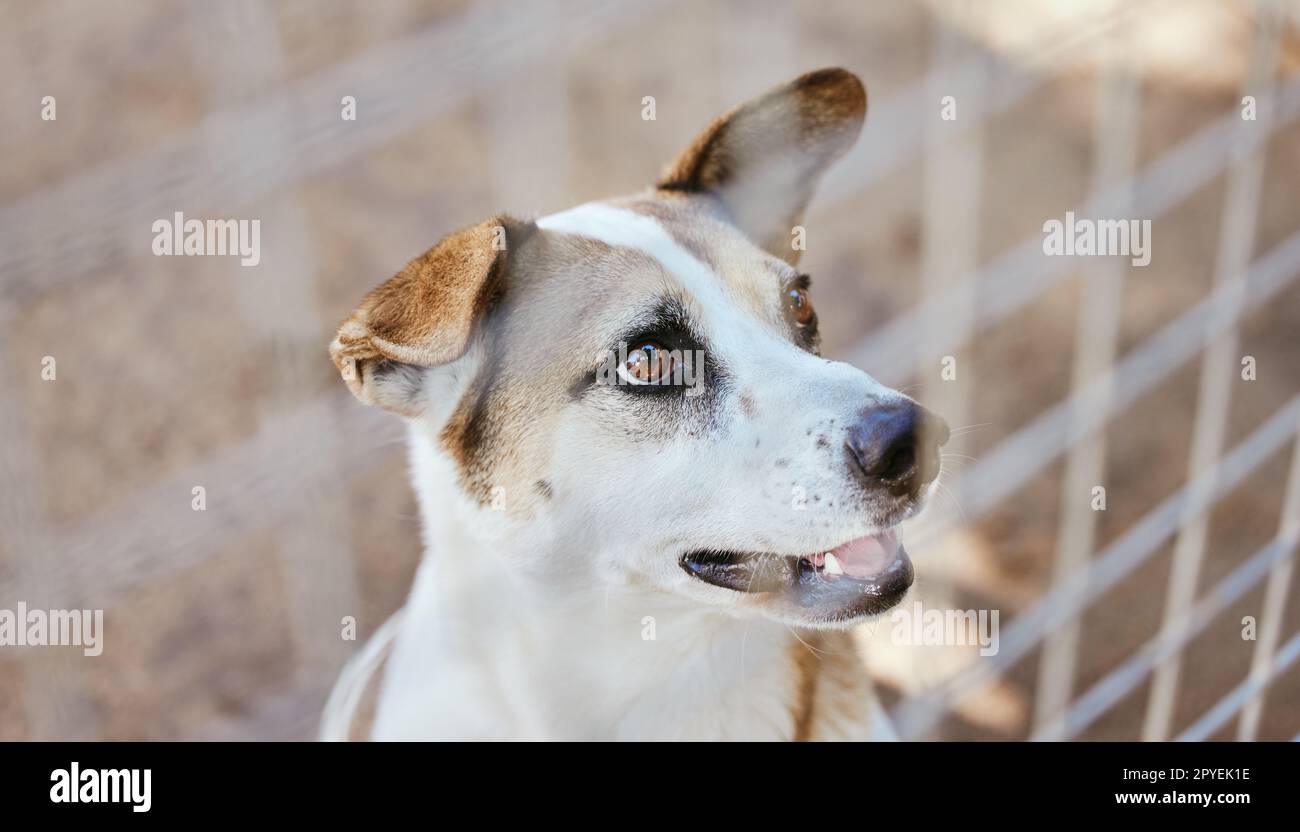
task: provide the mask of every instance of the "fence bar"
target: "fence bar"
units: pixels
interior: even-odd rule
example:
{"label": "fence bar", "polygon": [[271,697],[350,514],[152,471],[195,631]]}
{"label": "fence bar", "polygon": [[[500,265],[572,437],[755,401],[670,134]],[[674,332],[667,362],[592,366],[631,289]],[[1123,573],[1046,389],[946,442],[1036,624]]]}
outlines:
{"label": "fence bar", "polygon": [[[1141,81],[1126,39],[1119,34],[1100,41],[1096,112],[1093,120],[1097,158],[1090,192],[1114,194],[1115,202],[1102,208],[1099,218],[1129,218],[1133,191],[1115,185],[1131,182],[1137,154],[1141,107]],[[1094,412],[1072,414],[1073,423],[1104,425],[1102,416],[1109,406],[1111,371],[1118,351],[1125,279],[1129,265],[1122,257],[1087,260],[1081,272],[1072,387],[1075,392],[1100,379],[1097,395],[1081,399],[1080,404]],[[1106,440],[1103,430],[1090,430],[1069,451],[1060,499],[1061,516],[1053,581],[1060,583],[1085,565],[1094,547],[1097,513],[1092,508],[1092,488],[1101,484],[1105,474]],[[1079,621],[1070,620],[1046,640],[1039,668],[1033,725],[1040,728],[1062,712],[1071,695],[1079,640]]]}
{"label": "fence bar", "polygon": [[1178,530],[1181,518],[1204,510],[1235,488],[1295,433],[1300,413],[1300,395],[1295,396],[1221,460],[1217,468],[1202,475],[1211,485],[1195,480],[1168,497],[1095,558],[1089,565],[1039,599],[1014,619],[1003,634],[997,654],[964,670],[937,687],[897,706],[894,720],[903,739],[916,738],[930,729],[952,705],[999,676],[1036,647],[1042,637],[1074,617],[1148,559],[1159,546]]}
{"label": "fence bar", "polygon": [[[1249,263],[1254,243],[1260,189],[1265,163],[1263,147],[1257,146],[1233,159],[1228,172],[1227,195],[1221,218],[1220,241],[1213,285],[1234,287],[1215,314],[1235,321],[1244,286],[1238,278]],[[1189,478],[1211,469],[1223,450],[1235,373],[1238,340],[1235,324],[1224,327],[1222,333],[1208,346],[1203,358],[1189,464]],[[1182,617],[1195,598],[1208,534],[1208,516],[1188,517],[1177,538],[1168,587],[1163,627],[1170,627]],[[1244,93],[1258,97],[1271,85],[1278,65],[1282,24],[1280,7],[1270,0],[1263,0],[1257,6],[1256,23]],[[1172,722],[1181,664],[1178,653],[1167,657],[1153,678],[1141,737],[1146,741],[1162,741],[1168,737]],[[1239,119],[1238,132],[1268,132],[1269,108],[1264,109],[1256,123]]]}
{"label": "fence bar", "polygon": [[1300,632],[1289,640],[1277,654],[1266,676],[1261,678],[1249,676],[1232,691],[1222,699],[1194,724],[1175,739],[1180,742],[1205,740],[1227,721],[1248,700],[1259,693],[1300,657]]}
{"label": "fence bar", "polygon": [[[1251,678],[1261,679],[1267,676],[1271,667],[1276,646],[1280,636],[1287,596],[1295,565],[1295,557],[1288,557],[1275,564],[1270,574],[1265,593],[1265,599],[1260,618],[1258,638],[1252,658],[1250,673]],[[1294,445],[1293,454],[1280,525],[1279,535],[1294,541],[1300,538],[1300,439]],[[1253,741],[1256,736],[1263,709],[1265,690],[1261,688],[1259,695],[1251,698],[1243,711],[1238,730],[1238,741]]]}

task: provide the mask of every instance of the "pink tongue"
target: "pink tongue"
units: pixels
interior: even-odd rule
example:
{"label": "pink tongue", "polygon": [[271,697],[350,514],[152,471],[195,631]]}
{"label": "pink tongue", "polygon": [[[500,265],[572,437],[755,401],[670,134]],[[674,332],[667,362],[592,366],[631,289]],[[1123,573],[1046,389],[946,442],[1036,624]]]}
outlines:
{"label": "pink tongue", "polygon": [[896,533],[891,530],[880,534],[863,537],[841,545],[831,551],[846,575],[856,578],[869,578],[877,576],[890,566],[896,558],[899,545]]}

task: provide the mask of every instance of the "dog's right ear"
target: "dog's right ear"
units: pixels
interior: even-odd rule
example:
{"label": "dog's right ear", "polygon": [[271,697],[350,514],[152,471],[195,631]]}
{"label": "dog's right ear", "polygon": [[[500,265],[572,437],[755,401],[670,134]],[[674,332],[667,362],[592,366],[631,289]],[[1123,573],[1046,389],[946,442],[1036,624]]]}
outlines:
{"label": "dog's right ear", "polygon": [[407,416],[418,416],[424,409],[420,369],[453,362],[465,354],[481,322],[504,295],[507,261],[511,247],[521,244],[535,228],[534,224],[499,216],[449,235],[384,283],[370,292],[356,311],[342,323],[330,347],[330,355],[354,395],[365,404],[374,404]]}

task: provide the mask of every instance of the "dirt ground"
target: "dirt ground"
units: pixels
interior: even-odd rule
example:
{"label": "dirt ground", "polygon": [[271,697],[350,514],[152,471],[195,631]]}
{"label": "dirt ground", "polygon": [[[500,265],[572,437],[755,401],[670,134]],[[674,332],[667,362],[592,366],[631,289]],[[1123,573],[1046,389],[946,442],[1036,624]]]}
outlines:
{"label": "dirt ground", "polygon": [[[64,1],[5,4],[0,39],[0,264],[0,352],[6,372],[0,432],[0,605],[104,608],[107,650],[87,659],[76,649],[0,649],[0,739],[309,738],[331,679],[356,644],[338,639],[338,620],[352,614],[363,638],[403,602],[419,553],[419,529],[398,426],[352,402],[324,351],[335,327],[366,291],[445,233],[503,209],[530,216],[647,185],[672,154],[724,107],[810,68],[843,64],[865,79],[872,101],[865,135],[806,218],[811,241],[803,265],[813,276],[826,353],[840,356],[919,300],[926,236],[956,233],[925,216],[926,155],[952,151],[900,139],[940,109],[924,78],[937,62],[935,32],[947,29],[957,51],[1038,83],[981,125],[975,268],[981,268],[1087,198],[1094,157],[1098,65],[1088,31],[1096,5],[997,1],[974,24],[944,3],[654,3],[599,10],[600,4],[518,6],[405,0],[373,4],[287,2],[89,4]],[[1143,63],[1138,166],[1150,163],[1236,108],[1252,46],[1247,4],[1134,2],[1119,30]],[[1075,273],[987,329],[957,353],[970,426],[949,449],[977,461],[1069,393],[1082,278]],[[1003,626],[1051,587],[1065,465],[1058,459],[1002,503],[915,556],[921,581],[960,607],[1001,609]],[[1199,355],[1114,419],[1106,433],[1107,510],[1097,514],[1100,550],[1185,483],[1199,379]],[[1205,297],[1213,280],[1226,187],[1221,174],[1154,220],[1152,264],[1127,272],[1119,334],[1121,356]],[[1300,282],[1242,321],[1238,351],[1257,359],[1258,381],[1234,384],[1226,447],[1232,447],[1300,391]],[[1160,629],[1173,541],[1089,609],[1083,620],[1075,694],[1105,676]],[[1200,589],[1206,591],[1275,535],[1292,446],[1288,444],[1213,509]],[[1185,651],[1174,726],[1182,730],[1244,678],[1255,646],[1241,638],[1241,618],[1261,615],[1263,583],[1219,615]],[[264,217],[263,265],[245,270],[227,258],[152,257],[151,217]],[[1039,658],[1036,650],[997,686],[942,722],[934,737],[1019,740],[1030,734]],[[1253,251],[1259,257],[1300,229],[1300,125],[1289,123],[1268,142]],[[1293,667],[1270,688],[1259,737],[1288,740],[1300,731],[1300,671]],[[1082,734],[1088,740],[1138,737],[1148,696],[1142,684]],[[894,702],[950,664],[918,653],[877,675]],[[1300,78],[1299,17],[1282,38],[1279,78]],[[1282,639],[1300,630],[1300,590],[1291,582]],[[336,120],[344,95],[358,95],[356,125]],[[640,119],[643,96],[656,96],[657,120]],[[57,99],[57,119],[41,119],[43,96]],[[41,377],[45,357],[57,358],[57,379]],[[195,486],[205,488],[206,511],[192,511]],[[1052,50],[1062,30],[1082,45]],[[1235,720],[1214,736],[1235,738]]]}

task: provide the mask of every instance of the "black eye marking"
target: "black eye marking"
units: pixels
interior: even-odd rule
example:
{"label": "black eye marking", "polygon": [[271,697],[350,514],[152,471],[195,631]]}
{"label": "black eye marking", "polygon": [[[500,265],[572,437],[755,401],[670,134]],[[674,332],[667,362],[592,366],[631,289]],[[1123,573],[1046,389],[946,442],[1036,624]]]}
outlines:
{"label": "black eye marking", "polygon": [[[733,393],[732,374],[725,362],[709,351],[708,344],[680,295],[665,294],[624,326],[623,330],[593,357],[591,367],[571,382],[568,392],[575,403],[589,402],[601,412],[612,430],[622,431],[628,439],[640,442],[662,442],[676,436],[697,438],[726,428],[724,404]],[[618,376],[619,368],[626,370],[627,353],[652,343],[658,352],[669,352],[675,369],[684,364],[665,383],[636,384]]]}

